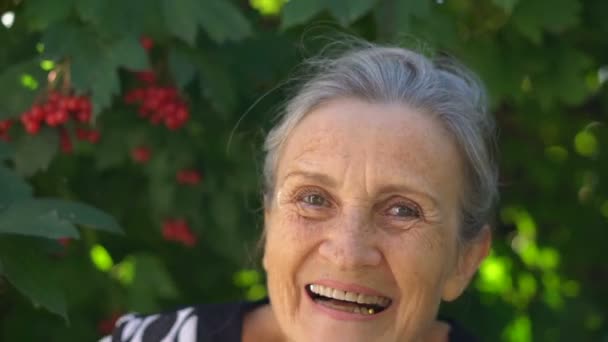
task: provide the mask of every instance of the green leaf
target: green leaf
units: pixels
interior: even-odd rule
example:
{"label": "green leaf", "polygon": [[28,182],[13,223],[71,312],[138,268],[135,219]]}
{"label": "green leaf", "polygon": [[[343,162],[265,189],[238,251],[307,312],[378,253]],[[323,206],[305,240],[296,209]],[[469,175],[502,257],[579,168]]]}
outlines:
{"label": "green leaf", "polygon": [[39,81],[44,79],[45,73],[40,69],[38,57],[8,67],[0,73],[0,120],[17,116],[26,110],[31,106],[35,99],[37,92],[22,86],[21,79],[23,75],[30,75]]}
{"label": "green leaf", "polygon": [[28,21],[29,27],[33,30],[39,30],[41,31],[45,29],[51,24],[63,20],[69,16],[74,4],[75,0],[50,1],[46,0],[29,0],[24,3],[24,19]]}
{"label": "green leaf", "polygon": [[[383,1],[377,6],[376,17],[377,24],[386,36],[392,39],[398,38],[403,34],[410,33],[412,28],[412,21],[414,18],[426,19],[430,14],[431,10],[430,1],[422,0],[410,1],[412,0],[397,0],[393,1]],[[434,21],[440,20],[438,17],[430,20],[436,25],[439,24]],[[423,22],[432,24],[424,19]]]}
{"label": "green leaf", "polygon": [[234,85],[232,84],[231,77],[221,64],[214,61],[206,55],[200,54],[198,61],[200,80],[200,87],[204,95],[211,103],[214,108],[221,113],[228,114],[233,112],[237,103],[237,97],[235,93]]}
{"label": "green leaf", "polygon": [[68,221],[61,217],[58,211],[54,210],[38,210],[34,204],[37,200],[34,199],[28,200],[27,199],[13,203],[6,209],[0,213],[0,233],[7,234],[14,234],[41,237],[55,239],[67,237],[72,238],[78,238],[79,234],[75,227]]}
{"label": "green leaf", "polygon": [[[165,265],[156,256],[147,254],[138,254],[133,256],[135,268],[135,276],[129,290],[130,309],[141,312],[149,312],[158,310],[158,298],[173,298],[177,296],[178,292],[175,284]],[[154,283],[154,287],[149,285]]]}
{"label": "green leaf", "polygon": [[286,29],[296,25],[303,24],[324,10],[325,10],[325,0],[289,0],[283,8],[281,19],[281,28]]}
{"label": "green leaf", "polygon": [[0,141],[0,162],[8,161],[13,159],[15,154],[15,149],[13,145],[3,141]]}
{"label": "green leaf", "polygon": [[94,107],[94,112],[98,113],[112,103],[113,96],[120,92],[120,81],[118,76],[117,69],[122,66],[134,69],[146,69],[149,65],[145,52],[133,35],[126,35],[109,41],[104,40],[89,28],[71,24],[61,24],[54,26],[47,31],[43,37],[43,41],[47,49],[45,53],[48,57],[56,60],[66,57],[71,57],[72,86],[79,93],[92,92],[91,97]]}
{"label": "green leaf", "polygon": [[54,313],[62,317],[66,322],[68,321],[66,303],[61,284],[54,269],[48,260],[48,256],[42,254],[36,246],[24,239],[2,237],[0,240],[0,261],[2,265],[2,273],[13,286],[25,296],[33,302],[35,306],[41,306]]}
{"label": "green leaf", "polygon": [[149,61],[146,52],[139,42],[139,40],[134,36],[127,36],[115,42],[108,48],[107,54],[115,66],[121,66],[133,70],[141,70],[149,68]]}
{"label": "green leaf", "polygon": [[[551,2],[551,11],[547,11],[547,3],[542,0],[527,0],[519,3],[515,8],[513,12],[512,19],[515,28],[535,43],[541,43],[543,29],[554,32],[560,32],[574,26],[579,23],[582,8],[579,0],[556,0]],[[544,13],[544,15],[539,15],[539,13]]]}
{"label": "green leaf", "polygon": [[15,170],[20,176],[29,177],[39,170],[47,168],[52,160],[58,148],[58,136],[56,132],[49,130],[42,130],[36,135],[27,135],[22,137],[17,143],[15,158]]}
{"label": "green leaf", "polygon": [[196,67],[193,63],[191,57],[186,50],[175,46],[169,51],[168,64],[169,62],[169,69],[177,85],[182,88],[192,81],[197,71]]}
{"label": "green leaf", "polygon": [[122,233],[122,229],[113,217],[94,207],[81,203],[58,199],[40,199],[36,198],[15,203],[9,207],[8,211],[13,210],[20,212],[28,213],[32,216],[57,217],[59,219],[75,224],[84,225],[93,229],[115,233]]}
{"label": "green leaf", "polygon": [[505,12],[510,13],[511,13],[514,7],[519,1],[520,0],[492,0],[493,3],[504,10]]}
{"label": "green leaf", "polygon": [[2,210],[10,204],[14,202],[28,198],[32,196],[32,190],[31,186],[15,173],[7,168],[0,166],[0,189],[3,189],[0,193],[0,216]]}
{"label": "green leaf", "polygon": [[102,8],[103,0],[78,0],[75,4],[76,10],[80,17],[84,22],[88,22],[97,23],[99,14]]}
{"label": "green leaf", "polygon": [[359,18],[369,11],[370,11],[377,1],[378,0],[332,0],[327,2],[328,7],[331,13],[338,21],[342,26],[346,26],[352,22]]}
{"label": "green leaf", "polygon": [[219,43],[229,40],[235,41],[240,40],[252,34],[252,29],[250,24],[240,11],[229,1],[223,1],[207,0],[200,2],[199,23],[208,34],[210,38]]}
{"label": "green leaf", "polygon": [[201,2],[197,0],[162,0],[163,12],[165,16],[165,20],[168,27],[169,31],[186,42],[190,45],[194,45],[195,40],[198,29],[198,14],[201,10]]}

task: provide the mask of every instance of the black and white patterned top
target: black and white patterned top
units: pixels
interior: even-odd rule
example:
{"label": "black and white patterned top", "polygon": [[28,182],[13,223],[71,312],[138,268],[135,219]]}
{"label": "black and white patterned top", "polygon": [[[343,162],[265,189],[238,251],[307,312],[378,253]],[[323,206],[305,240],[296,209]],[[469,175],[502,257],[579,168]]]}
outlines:
{"label": "black and white patterned top", "polygon": [[[98,342],[241,342],[242,327],[245,314],[262,305],[267,304],[269,300],[265,299],[257,302],[244,302],[221,304],[209,304],[185,307],[174,311],[158,314],[148,315],[128,314],[123,316],[116,321],[115,329],[111,336],[104,337]],[[449,337],[449,342],[473,342],[478,340],[453,321],[444,318],[451,326]]]}

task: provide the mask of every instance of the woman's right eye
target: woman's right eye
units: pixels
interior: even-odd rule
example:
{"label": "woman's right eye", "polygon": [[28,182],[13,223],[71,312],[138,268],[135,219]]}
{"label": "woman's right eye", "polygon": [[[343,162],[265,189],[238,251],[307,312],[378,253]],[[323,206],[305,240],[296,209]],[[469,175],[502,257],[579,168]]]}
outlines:
{"label": "woman's right eye", "polygon": [[307,194],[301,197],[301,201],[308,205],[314,206],[321,207],[327,206],[328,204],[327,200],[321,195],[319,194]]}

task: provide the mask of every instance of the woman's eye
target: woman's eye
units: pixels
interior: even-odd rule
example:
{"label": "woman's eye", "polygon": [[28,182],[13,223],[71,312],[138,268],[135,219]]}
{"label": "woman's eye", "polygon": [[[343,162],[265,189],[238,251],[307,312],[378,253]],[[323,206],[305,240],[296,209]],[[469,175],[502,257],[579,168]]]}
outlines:
{"label": "woman's eye", "polygon": [[414,217],[415,218],[420,217],[420,214],[418,210],[409,206],[403,205],[395,205],[389,209],[388,214],[394,216],[401,218],[410,218]]}
{"label": "woman's eye", "polygon": [[309,194],[302,197],[302,201],[307,204],[309,205],[316,206],[327,206],[327,200],[322,196],[318,194]]}

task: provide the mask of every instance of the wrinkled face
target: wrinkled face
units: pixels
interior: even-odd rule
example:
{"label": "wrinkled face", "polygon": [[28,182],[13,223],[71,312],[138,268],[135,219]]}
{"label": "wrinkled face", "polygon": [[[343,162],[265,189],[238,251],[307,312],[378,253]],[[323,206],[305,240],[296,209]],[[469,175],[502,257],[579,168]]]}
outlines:
{"label": "wrinkled face", "polygon": [[265,212],[266,240],[264,260],[272,309],[281,329],[291,341],[412,341],[423,339],[435,318],[441,299],[451,300],[458,296],[469,280],[462,274],[459,260],[462,253],[458,246],[459,200],[463,190],[462,161],[451,137],[434,118],[402,105],[390,104],[372,104],[352,99],[341,99],[324,104],[309,114],[294,130],[285,145],[278,164],[275,192]]}

